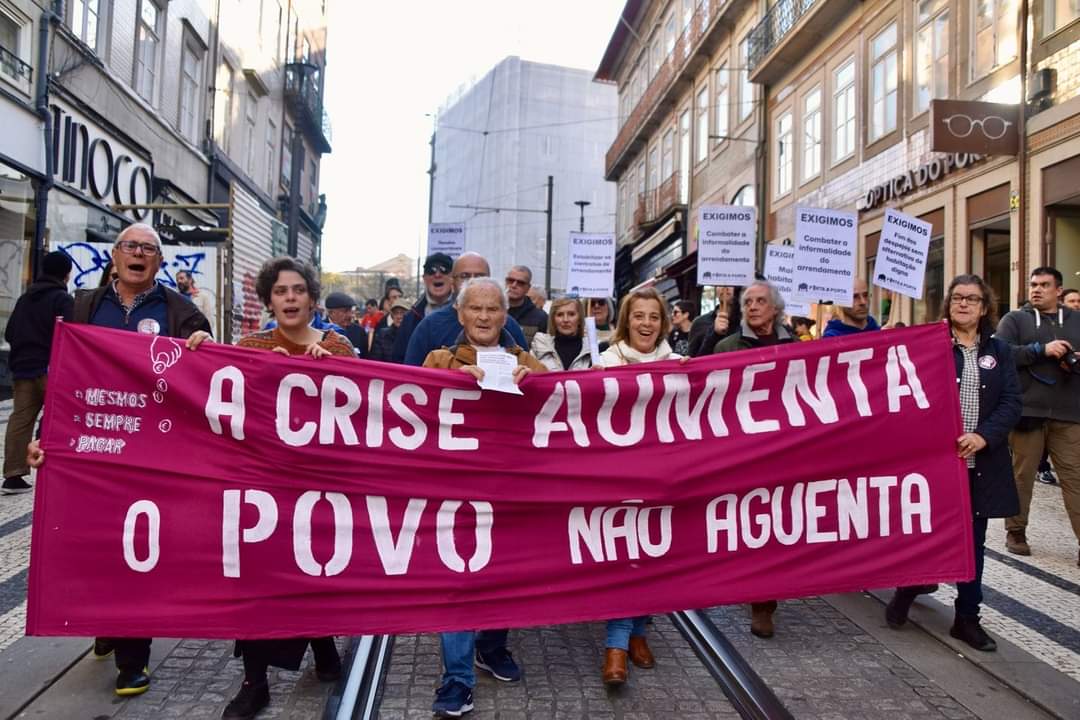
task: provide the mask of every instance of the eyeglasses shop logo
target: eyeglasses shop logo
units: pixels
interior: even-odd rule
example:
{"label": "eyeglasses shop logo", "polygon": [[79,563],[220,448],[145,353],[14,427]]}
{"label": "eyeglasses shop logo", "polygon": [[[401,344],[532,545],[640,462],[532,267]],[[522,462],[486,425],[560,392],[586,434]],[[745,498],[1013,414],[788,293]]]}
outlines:
{"label": "eyeglasses shop logo", "polygon": [[986,139],[995,140],[1004,137],[1013,123],[1000,116],[992,115],[981,118],[974,118],[961,112],[942,119],[943,124],[952,135],[959,138],[965,138],[971,135],[977,128]]}

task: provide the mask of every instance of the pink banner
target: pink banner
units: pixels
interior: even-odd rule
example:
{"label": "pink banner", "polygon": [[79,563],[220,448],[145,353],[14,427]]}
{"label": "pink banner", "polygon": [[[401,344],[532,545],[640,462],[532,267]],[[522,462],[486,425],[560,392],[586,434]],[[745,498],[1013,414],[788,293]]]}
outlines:
{"label": "pink banner", "polygon": [[967,472],[954,450],[962,426],[947,328],[940,324],[672,362],[526,377],[523,397],[481,391],[466,374],[339,359],[292,358],[213,344],[191,352],[169,339],[61,323],[54,344],[42,441],[48,456],[37,485],[27,626],[28,634],[250,638],[429,631],[562,623],[897,585],[968,579],[973,576]]}

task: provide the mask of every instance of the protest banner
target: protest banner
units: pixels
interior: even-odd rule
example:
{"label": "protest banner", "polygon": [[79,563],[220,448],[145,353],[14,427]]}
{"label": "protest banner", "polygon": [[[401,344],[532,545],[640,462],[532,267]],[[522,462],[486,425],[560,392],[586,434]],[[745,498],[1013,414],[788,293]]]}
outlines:
{"label": "protest banner", "polygon": [[886,208],[873,273],[873,283],[882,288],[895,291],[916,299],[922,299],[932,224],[890,208]]}
{"label": "protest banner", "polygon": [[568,295],[580,297],[609,297],[614,296],[615,236],[609,233],[592,233],[570,232],[568,242],[566,288]]}
{"label": "protest banner", "polygon": [[746,286],[754,281],[755,268],[756,208],[739,206],[709,206],[700,208],[699,215],[698,264],[698,285],[728,286]]}
{"label": "protest banner", "polygon": [[769,242],[766,247],[764,274],[769,282],[773,284],[779,291],[785,303],[785,313],[789,316],[809,316],[811,310],[810,305],[798,299],[794,290],[793,273],[795,252],[793,247]]}
{"label": "protest banner", "polygon": [[795,254],[793,280],[797,298],[806,302],[833,302],[843,306],[851,306],[856,271],[857,243],[857,216],[850,212],[812,208],[796,207]]}
{"label": "protest banner", "polygon": [[435,253],[444,253],[455,259],[465,252],[465,223],[431,223],[429,225],[427,255]]}
{"label": "protest banner", "polygon": [[286,357],[211,343],[191,352],[176,340],[60,322],[54,343],[42,439],[46,459],[36,486],[27,621],[28,634],[224,638],[296,637],[511,627],[622,617],[755,600],[970,579],[974,572],[968,475],[954,444],[962,428],[950,339],[944,324],[716,355],[682,364],[674,361],[591,371],[528,375],[520,396],[481,391],[469,374],[334,358]]}

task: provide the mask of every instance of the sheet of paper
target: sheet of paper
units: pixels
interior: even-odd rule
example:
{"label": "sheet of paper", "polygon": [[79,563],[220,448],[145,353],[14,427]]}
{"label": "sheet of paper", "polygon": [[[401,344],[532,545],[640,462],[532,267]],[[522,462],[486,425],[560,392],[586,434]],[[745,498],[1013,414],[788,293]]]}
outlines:
{"label": "sheet of paper", "polygon": [[484,372],[484,378],[477,383],[481,389],[490,390],[512,394],[522,395],[520,388],[514,383],[513,373],[518,363],[516,357],[501,350],[482,350],[477,352],[477,364]]}
{"label": "sheet of paper", "polygon": [[587,316],[584,320],[586,337],[590,353],[592,366],[597,366],[602,364],[599,348],[595,317]]}

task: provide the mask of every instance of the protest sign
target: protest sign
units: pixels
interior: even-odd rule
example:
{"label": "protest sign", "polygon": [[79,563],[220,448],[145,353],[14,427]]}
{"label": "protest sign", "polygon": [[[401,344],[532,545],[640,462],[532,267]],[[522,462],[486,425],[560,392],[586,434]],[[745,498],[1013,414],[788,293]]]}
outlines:
{"label": "protest sign", "polygon": [[796,211],[795,251],[793,281],[797,298],[807,302],[833,302],[843,306],[851,306],[857,254],[857,217],[854,213],[823,209],[798,207]]}
{"label": "protest sign", "polygon": [[710,206],[701,208],[699,213],[698,264],[698,285],[730,286],[745,286],[754,281],[755,265],[756,209],[752,207],[738,206]]}
{"label": "protest sign", "polygon": [[568,295],[580,297],[610,297],[614,295],[615,238],[613,234],[607,233],[603,234],[570,232],[567,256],[567,267],[566,288]]}
{"label": "protest sign", "polygon": [[785,302],[785,313],[789,316],[810,316],[810,305],[798,300],[794,291],[793,272],[795,254],[794,247],[771,243],[766,245],[766,252],[764,273],[769,282],[776,286]]}
{"label": "protest sign", "polygon": [[[683,366],[674,360],[593,371],[530,374],[521,382],[522,396],[480,391],[469,373],[331,358],[292,357],[207,343],[194,352],[172,339],[60,322],[53,347],[42,442],[47,457],[36,486],[27,619],[28,634],[222,638],[309,637],[511,627],[623,617],[755,600],[970,579],[974,572],[968,474],[954,444],[962,429],[950,338],[944,324],[714,355]],[[814,445],[798,458],[777,450]]]}
{"label": "protest sign", "polygon": [[932,224],[886,207],[873,274],[874,284],[885,289],[892,290],[916,299],[922,299]]}
{"label": "protest sign", "polygon": [[444,253],[455,259],[465,252],[465,223],[433,223],[429,225],[427,255],[435,253]]}

